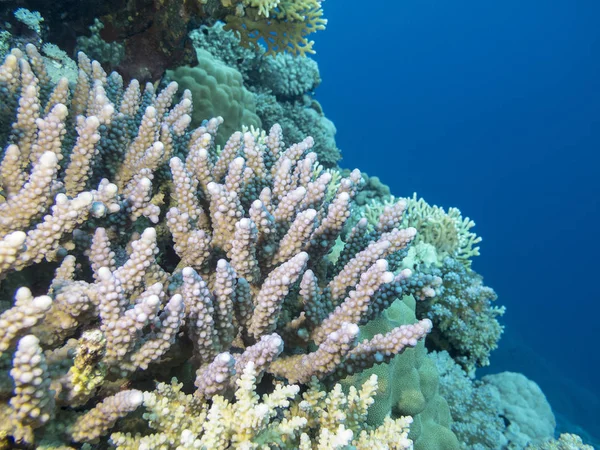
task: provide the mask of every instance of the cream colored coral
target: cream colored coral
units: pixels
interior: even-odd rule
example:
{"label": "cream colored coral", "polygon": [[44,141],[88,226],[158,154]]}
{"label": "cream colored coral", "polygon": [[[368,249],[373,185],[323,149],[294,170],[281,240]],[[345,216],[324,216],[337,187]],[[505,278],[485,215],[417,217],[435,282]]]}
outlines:
{"label": "cream colored coral", "polygon": [[257,294],[255,303],[256,307],[252,319],[249,331],[252,336],[256,339],[265,334],[271,333],[275,329],[277,316],[282,307],[283,301],[293,283],[297,280],[304,268],[308,260],[308,253],[302,252],[292,258],[272,271],[262,285],[260,292]]}
{"label": "cream colored coral", "polygon": [[13,360],[13,367],[10,372],[15,384],[15,392],[10,401],[15,440],[33,443],[32,430],[43,425],[51,419],[54,414],[54,393],[50,389],[50,379],[46,362],[38,338],[33,335],[28,335],[20,339]]}
{"label": "cream colored coral", "polygon": [[92,409],[78,418],[71,428],[71,435],[74,441],[78,442],[91,441],[101,436],[114,425],[117,420],[138,408],[142,404],[143,398],[143,392],[136,390],[125,390],[106,398]]}
{"label": "cream colored coral", "polygon": [[355,290],[351,291],[343,302],[317,327],[313,331],[311,336],[315,343],[319,344],[327,339],[328,335],[338,329],[343,322],[354,323],[359,323],[369,307],[370,302],[374,292],[377,292],[382,285],[387,284],[393,281],[394,277],[393,273],[388,271],[388,264],[386,260],[380,259],[375,262],[368,270],[362,273],[360,281],[357,285]]}
{"label": "cream colored coral", "polygon": [[440,259],[450,256],[458,260],[466,266],[470,267],[472,257],[480,254],[478,244],[483,240],[470,230],[476,225],[470,218],[463,218],[461,212],[456,208],[449,208],[447,213],[443,208],[436,206],[430,206],[423,198],[418,199],[416,192],[412,198],[406,199],[407,203],[406,213],[408,226],[415,227],[419,233],[416,242],[424,242],[434,245]]}
{"label": "cream colored coral", "polygon": [[3,312],[0,316],[0,355],[9,349],[16,339],[24,334],[43,319],[52,305],[52,299],[48,296],[33,297],[32,292],[27,288],[23,287],[18,289],[15,295],[15,303],[13,307]]}

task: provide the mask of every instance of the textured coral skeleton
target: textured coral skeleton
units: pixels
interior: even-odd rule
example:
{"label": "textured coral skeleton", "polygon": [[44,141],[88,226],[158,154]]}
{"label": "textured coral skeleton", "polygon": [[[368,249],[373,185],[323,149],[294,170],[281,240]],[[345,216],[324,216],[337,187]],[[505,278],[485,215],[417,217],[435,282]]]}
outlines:
{"label": "textured coral skeleton", "polygon": [[[3,439],[29,443],[72,445],[106,439],[116,422],[122,431],[113,436],[113,445],[129,449],[145,435],[136,420],[121,419],[142,405],[151,410],[158,394],[167,407],[180,390],[159,385],[156,395],[147,390],[155,378],[166,382],[175,374],[189,391],[203,429],[177,437],[183,445],[215,441],[207,449],[250,443],[254,432],[237,431],[220,435],[223,420],[244,402],[269,424],[269,437],[285,448],[341,448],[353,440],[363,446],[398,432],[398,440],[383,448],[409,448],[407,417],[387,421],[379,428],[353,426],[356,434],[324,424],[311,426],[314,434],[296,432],[318,418],[318,405],[305,397],[289,417],[267,416],[296,395],[299,387],[320,381],[330,386],[344,377],[383,362],[413,346],[432,330],[429,318],[359,342],[359,326],[375,318],[396,299],[409,294],[421,299],[435,295],[433,282],[398,268],[398,257],[415,237],[416,229],[399,227],[406,204],[402,201],[386,209],[372,231],[361,221],[349,231],[344,229],[362,179],[358,169],[335,181],[330,172],[319,170],[312,137],[288,146],[277,124],[267,133],[256,130],[235,132],[221,149],[214,144],[222,118],[211,118],[195,129],[189,129],[193,100],[187,90],[173,106],[178,86],[174,82],[157,91],[151,83],[142,88],[135,79],[126,86],[118,73],[106,74],[98,63],[79,53],[79,78],[72,90],[64,80],[52,85],[36,47],[28,45],[25,53],[14,49],[0,68],[0,88],[7,141],[0,169],[4,200],[0,205],[0,274],[4,291],[16,292],[14,304],[0,315],[0,363],[11,369],[14,392],[6,379],[1,392],[7,402],[0,410]],[[22,286],[21,272],[54,270],[54,278],[45,286]],[[264,407],[248,397],[259,383],[272,387]],[[160,449],[177,447],[167,431],[163,430]],[[351,401],[334,389],[340,411]],[[336,242],[344,245],[337,258],[329,257]],[[151,425],[156,418],[149,412],[143,416]],[[370,386],[359,396],[366,403]],[[303,395],[319,395],[314,387]]]}

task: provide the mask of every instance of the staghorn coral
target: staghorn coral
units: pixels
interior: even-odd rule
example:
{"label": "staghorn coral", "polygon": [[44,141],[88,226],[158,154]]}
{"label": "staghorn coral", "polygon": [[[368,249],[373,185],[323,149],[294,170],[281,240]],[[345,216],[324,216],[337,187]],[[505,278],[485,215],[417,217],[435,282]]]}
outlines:
{"label": "staghorn coral", "polygon": [[[51,386],[54,421],[26,421],[32,432],[22,436],[13,425],[4,434],[25,443],[83,442],[103,440],[117,419],[141,406],[140,390],[152,380],[178,375],[197,401],[211,405],[202,422],[218,423],[237,384],[278,379],[285,383],[307,384],[315,376],[329,385],[348,375],[386,361],[421,341],[432,329],[429,319],[393,327],[389,331],[358,342],[358,327],[378,317],[398,296],[434,296],[433,280],[400,269],[398,257],[416,236],[414,228],[400,228],[404,204],[382,214],[377,228],[367,235],[359,225],[344,241],[340,238],[362,178],[358,169],[335,181],[329,172],[314,170],[318,163],[312,137],[286,147],[281,128],[275,124],[268,133],[257,131],[234,132],[219,152],[214,140],[223,118],[212,118],[196,129],[190,129],[193,100],[188,90],[175,106],[171,106],[178,84],[171,83],[158,93],[150,83],[142,90],[135,79],[126,87],[117,73],[107,75],[99,64],[80,53],[78,82],[71,92],[64,83],[53,85],[35,58],[35,48],[29,47],[26,55],[14,49],[0,68],[0,82],[5,103],[16,105],[0,170],[5,197],[0,232],[0,274],[6,287],[19,282],[18,272],[31,266],[40,272],[55,271],[50,286],[36,288],[49,296],[34,297],[22,290],[7,317],[33,309],[37,315],[7,332],[7,353],[26,334],[37,336],[44,345],[47,369],[36,357],[41,383]],[[311,438],[329,445],[353,438],[346,432],[327,429],[318,436],[300,436],[300,448],[311,448]],[[358,437],[358,442],[385,438],[409,424],[387,422],[383,428]],[[338,241],[346,244],[335,263],[326,257]],[[222,439],[216,427],[202,439]],[[251,365],[255,373],[242,382],[243,370]],[[135,428],[136,421],[121,420],[123,427]]]}
{"label": "staghorn coral", "polygon": [[[277,123],[281,126],[286,137],[291,141],[300,141],[307,135],[311,135],[315,141],[313,151],[318,154],[319,162],[326,167],[335,167],[342,156],[335,142],[336,128],[332,122],[326,118],[320,104],[312,98],[312,93],[320,83],[320,76],[316,62],[310,58],[287,54],[278,54],[273,57],[265,55],[265,49],[261,46],[250,49],[240,46],[240,40],[233,32],[224,30],[220,22],[209,27],[203,26],[189,34],[196,49],[200,61],[207,52],[216,60],[220,60],[231,68],[237,69],[242,74],[244,87],[254,94],[254,104],[249,107],[254,112],[254,107],[265,130]],[[363,195],[359,195],[356,199],[358,204]]]}
{"label": "staghorn coral", "polygon": [[[470,268],[470,259],[467,263],[456,255],[467,255],[455,249],[450,251],[444,242],[459,242],[455,240],[443,238],[454,226],[450,215],[445,215],[443,209],[436,207],[429,207],[422,199],[417,202],[415,195],[412,199],[397,199],[390,197],[381,201],[373,201],[364,208],[365,217],[360,220],[361,207],[354,211],[354,215],[357,225],[363,224],[366,233],[379,227],[379,217],[394,214],[395,209],[400,208],[407,211],[413,210],[413,216],[405,219],[405,223],[414,224],[424,230],[425,238],[418,233],[414,242],[406,251],[399,255],[401,267],[417,272],[422,276],[431,277],[436,296],[416,297],[421,301],[417,303],[417,318],[427,317],[431,319],[434,325],[434,329],[427,343],[428,348],[435,350],[447,350],[469,375],[474,376],[475,367],[488,366],[491,352],[496,349],[504,328],[497,319],[505,313],[504,306],[494,306],[497,296],[493,289],[483,284],[483,278]],[[421,223],[435,224],[436,232]],[[469,241],[478,241],[474,234],[469,232]],[[447,225],[438,230],[437,225],[443,222]],[[414,212],[416,207],[419,219],[415,220]],[[441,257],[449,252],[455,257]],[[435,214],[431,218],[426,214]]]}
{"label": "staghorn coral", "polygon": [[[435,350],[447,350],[458,363],[473,377],[476,367],[488,366],[490,354],[496,348],[504,329],[497,319],[505,313],[504,306],[494,306],[497,296],[493,289],[483,284],[483,278],[471,269],[471,257],[478,254],[478,249],[470,247],[481,240],[468,229],[474,224],[468,219],[461,219],[459,211],[452,207],[447,215],[442,208],[429,206],[422,199],[417,200],[416,193],[412,199],[398,199],[391,197],[369,202],[366,207],[355,210],[353,220],[360,224],[360,214],[364,212],[363,223],[367,233],[373,229],[377,229],[380,217],[391,213],[400,205],[406,210],[404,224],[414,225],[418,232],[414,242],[406,251],[399,255],[402,267],[432,278],[436,296],[421,296],[417,305],[417,318],[429,317],[435,326],[427,344],[428,348]],[[461,242],[469,244],[461,250]],[[456,231],[464,225],[463,232]]]}

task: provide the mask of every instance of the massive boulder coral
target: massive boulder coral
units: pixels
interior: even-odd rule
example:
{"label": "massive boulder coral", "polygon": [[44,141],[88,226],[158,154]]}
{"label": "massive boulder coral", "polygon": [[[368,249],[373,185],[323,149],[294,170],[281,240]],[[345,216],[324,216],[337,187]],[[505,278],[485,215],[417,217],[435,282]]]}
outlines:
{"label": "massive boulder coral", "polygon": [[[242,47],[239,38],[232,32],[223,30],[223,24],[216,23],[211,26],[203,26],[189,34],[200,62],[206,58],[207,51],[216,60],[221,61],[233,71],[237,68],[243,79],[243,86],[254,94],[254,103],[246,107],[259,116],[265,130],[276,124],[280,125],[287,139],[296,142],[301,141],[307,134],[315,139],[313,150],[318,155],[319,163],[325,167],[336,167],[341,155],[335,140],[336,129],[333,123],[326,118],[322,107],[313,97],[313,92],[321,82],[317,63],[312,59],[286,53],[268,57],[263,47],[259,46],[250,49]],[[361,197],[356,197],[359,204]],[[252,122],[246,122],[248,127]],[[233,84],[239,84],[236,80]]]}
{"label": "massive boulder coral", "polygon": [[[420,342],[416,347],[394,357],[387,364],[380,364],[342,381],[343,385],[349,387],[363,383],[371,376],[378,376],[378,389],[374,397],[375,403],[369,410],[367,419],[370,425],[379,425],[389,417],[396,418],[407,416],[414,417],[409,436],[414,441],[414,450],[459,450],[459,442],[450,427],[452,421],[448,405],[438,390],[438,375],[437,370],[427,353],[424,343]],[[384,332],[402,324],[415,322],[415,298],[405,296],[403,300],[398,299],[376,319],[361,327],[360,338],[368,339],[377,334]]]}
{"label": "massive boulder coral", "polygon": [[[13,105],[15,113],[0,168],[4,197],[0,227],[0,274],[5,291],[17,287],[14,305],[3,312],[0,320],[13,325],[0,330],[4,367],[12,366],[12,379],[25,387],[19,391],[3,390],[2,432],[7,441],[81,443],[103,440],[114,424],[137,437],[139,420],[118,420],[150,401],[152,380],[166,381],[176,375],[208,412],[198,420],[219,423],[212,414],[222,414],[230,407],[225,401],[231,394],[250,395],[252,380],[276,394],[282,385],[308,385],[315,377],[329,387],[342,378],[387,361],[417,343],[432,330],[430,319],[398,326],[358,343],[359,327],[376,318],[398,297],[435,295],[428,278],[413,279],[411,270],[400,270],[398,257],[415,237],[415,228],[400,228],[405,202],[386,208],[373,231],[360,222],[342,239],[342,233],[362,177],[358,170],[335,182],[330,172],[319,170],[312,137],[287,147],[280,127],[233,133],[221,150],[214,143],[222,117],[212,118],[196,129],[190,130],[193,98],[186,90],[177,105],[171,105],[178,86],[173,82],[158,93],[150,83],[142,90],[135,79],[126,88],[118,73],[106,74],[100,65],[79,53],[79,76],[73,91],[66,82],[50,83],[36,47],[29,45],[24,52],[14,49],[0,68],[2,103]],[[382,436],[391,430],[405,430],[410,420],[400,417],[377,428],[364,425],[365,436]],[[19,287],[27,270],[55,274],[50,284]],[[314,448],[309,435],[285,443],[292,448]],[[333,444],[350,433],[321,426]],[[328,256],[337,242],[344,245],[335,262]],[[278,416],[274,427],[293,426]],[[411,445],[407,440],[397,443],[397,449]],[[266,407],[254,405],[259,415]]]}
{"label": "massive boulder coral", "polygon": [[218,136],[217,142],[220,146],[225,143],[224,140],[244,125],[248,127],[260,127],[262,121],[257,117],[254,96],[246,90],[240,73],[232,67],[227,66],[206,51],[197,49],[198,66],[192,67],[182,66],[172,71],[167,71],[167,77],[177,82],[182,88],[190,90],[195,100],[194,109],[192,116],[192,126],[198,126],[208,117],[223,117],[224,122],[221,128],[221,133],[225,138]]}

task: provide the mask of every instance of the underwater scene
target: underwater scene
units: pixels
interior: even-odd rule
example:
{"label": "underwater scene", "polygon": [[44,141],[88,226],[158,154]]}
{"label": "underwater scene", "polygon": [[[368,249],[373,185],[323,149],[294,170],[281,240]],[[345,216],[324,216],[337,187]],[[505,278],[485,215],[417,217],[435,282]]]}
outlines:
{"label": "underwater scene", "polygon": [[587,450],[600,449],[599,255],[600,191],[600,5],[596,0],[516,1],[397,0],[374,3],[309,0],[0,0],[0,449],[221,450]]}

